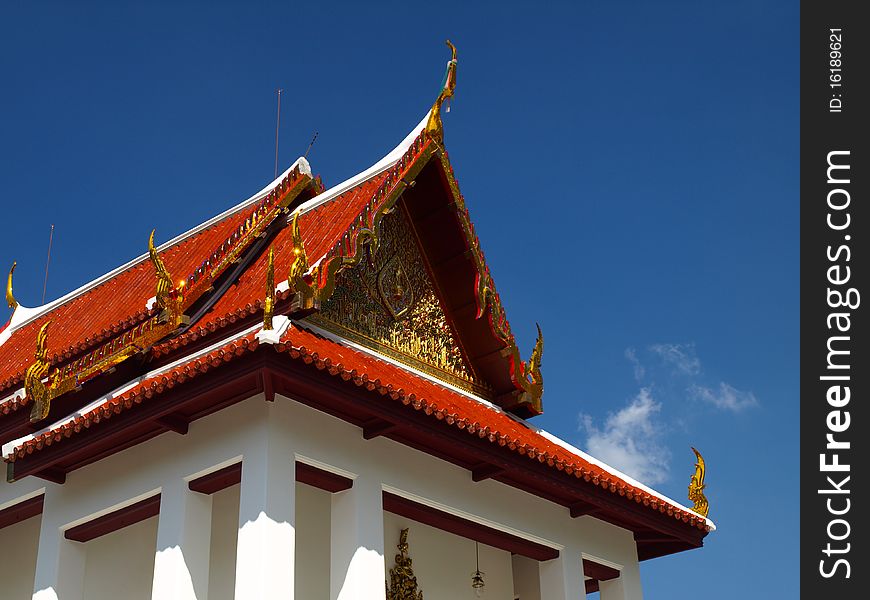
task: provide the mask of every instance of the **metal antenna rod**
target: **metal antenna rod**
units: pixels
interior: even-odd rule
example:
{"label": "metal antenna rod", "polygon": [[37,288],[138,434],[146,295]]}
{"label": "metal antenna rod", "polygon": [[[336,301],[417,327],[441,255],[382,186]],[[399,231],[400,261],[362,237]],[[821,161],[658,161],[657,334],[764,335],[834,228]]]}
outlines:
{"label": "metal antenna rod", "polygon": [[283,91],[280,87],[277,91],[277,121],[276,125],[275,146],[275,158],[274,179],[278,178],[277,177],[278,171],[278,155],[279,135],[280,121],[281,99],[281,95]]}
{"label": "metal antenna rod", "polygon": [[53,239],[54,224],[51,224],[47,258],[45,272],[43,293],[42,296],[42,304],[45,304],[45,299],[47,287],[47,283],[49,268],[51,252],[52,245]]}
{"label": "metal antenna rod", "polygon": [[303,156],[303,157],[307,159],[307,157],[310,151],[318,136],[318,132],[316,131],[315,130],[312,140],[311,140],[307,149]]}

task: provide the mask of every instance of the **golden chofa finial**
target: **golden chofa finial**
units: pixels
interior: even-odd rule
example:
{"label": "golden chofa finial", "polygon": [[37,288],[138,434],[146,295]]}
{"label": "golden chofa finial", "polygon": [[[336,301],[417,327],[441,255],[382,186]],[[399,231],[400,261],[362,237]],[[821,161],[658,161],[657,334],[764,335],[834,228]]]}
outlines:
{"label": "golden chofa finial", "polygon": [[441,107],[443,103],[454,95],[456,84],[457,54],[455,46],[447,39],[446,44],[451,49],[452,57],[447,66],[447,70],[444,85],[432,107],[426,127],[426,131],[430,138],[441,144],[443,143],[443,126],[441,118]]}
{"label": "golden chofa finial", "polygon": [[289,271],[288,281],[291,291],[297,292],[302,291],[308,291],[309,286],[303,277],[308,273],[309,267],[303,239],[298,221],[299,213],[294,213],[291,225],[294,258]]}
{"label": "golden chofa finial", "polygon": [[157,279],[156,302],[158,308],[163,309],[169,308],[169,302],[170,294],[173,289],[173,283],[171,277],[157,251],[154,245],[154,238],[156,230],[152,230],[148,242],[148,250],[151,261],[155,269]]}
{"label": "golden chofa finial", "polygon": [[263,331],[271,331],[273,328],[273,319],[275,300],[274,265],[274,256],[273,249],[270,247],[268,258],[266,281],[266,291],[264,305]]}
{"label": "golden chofa finial", "polygon": [[33,405],[30,417],[31,422],[37,422],[47,417],[50,409],[50,401],[49,390],[42,380],[48,373],[50,365],[47,348],[47,331],[51,321],[47,321],[40,329],[37,335],[35,357],[34,362],[27,369],[25,373],[24,384],[27,397],[31,398]]}
{"label": "golden chofa finial", "polygon": [[[304,242],[298,220],[299,214],[298,212],[293,215],[291,226],[293,245],[293,260],[288,277],[289,290],[297,296],[296,301],[304,308],[311,308],[318,299],[318,292],[317,285],[305,280],[309,270],[309,266],[305,249]],[[314,275],[316,276],[316,267]]]}
{"label": "golden chofa finial", "polygon": [[539,324],[536,324],[538,335],[537,339],[529,360],[526,366],[526,375],[534,384],[542,384],[543,380],[540,370],[541,366],[544,343],[543,335]]}
{"label": "golden chofa finial", "polygon": [[691,448],[696,456],[695,472],[692,476],[688,488],[688,497],[693,503],[692,510],[704,517],[707,517],[709,510],[709,505],[706,497],[703,492],[706,486],[704,482],[705,476],[705,462],[698,450],[693,447]]}
{"label": "golden chofa finial", "polygon": [[6,292],[6,298],[7,304],[11,309],[15,310],[19,304],[14,297],[13,292],[13,274],[17,265],[17,262],[13,262],[13,264],[9,272],[7,281]]}

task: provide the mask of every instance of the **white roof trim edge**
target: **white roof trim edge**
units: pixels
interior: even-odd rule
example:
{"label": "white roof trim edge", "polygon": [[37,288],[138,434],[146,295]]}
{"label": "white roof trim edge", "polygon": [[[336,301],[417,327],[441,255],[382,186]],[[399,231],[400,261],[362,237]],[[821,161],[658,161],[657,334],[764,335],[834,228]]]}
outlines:
{"label": "white roof trim edge", "polygon": [[389,153],[376,163],[364,171],[332,187],[298,207],[295,212],[299,214],[304,214],[333,199],[352,188],[391,167],[399,161],[426,125],[430,113],[427,113],[417,126]]}

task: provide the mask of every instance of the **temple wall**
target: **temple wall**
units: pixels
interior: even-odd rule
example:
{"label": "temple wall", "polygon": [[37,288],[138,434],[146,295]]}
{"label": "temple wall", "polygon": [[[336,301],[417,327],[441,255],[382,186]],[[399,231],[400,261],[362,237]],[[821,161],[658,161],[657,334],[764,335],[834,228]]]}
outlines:
{"label": "temple wall", "polygon": [[[329,573],[330,551],[329,546],[330,512],[329,494],[304,484],[296,484],[297,502],[297,543],[301,549],[296,558],[296,598],[308,600],[327,600],[329,592]],[[209,600],[233,600],[237,541],[239,501],[239,486],[235,485],[213,495],[210,571],[209,584]]]}
{"label": "temple wall", "polygon": [[212,516],[211,549],[209,575],[209,600],[233,600],[238,524],[239,498],[239,486],[235,485],[216,493],[212,497]]}
{"label": "temple wall", "polygon": [[10,526],[0,529],[0,550],[5,556],[2,579],[0,586],[0,598],[11,600],[21,598],[25,599],[31,597],[36,566],[36,561],[41,518],[37,516]]}
{"label": "temple wall", "polygon": [[[559,549],[570,571],[582,572],[581,555],[622,570],[620,598],[639,600],[641,595],[635,543],[631,532],[588,516],[571,519],[566,508],[492,480],[474,483],[466,470],[385,438],[364,440],[360,428],[280,396],[271,404],[258,395],[191,424],[187,436],[167,433],[70,473],[64,486],[29,477],[15,484],[0,484],[0,506],[43,486],[53,519],[63,530],[158,493],[164,486],[181,482],[243,459],[270,432],[278,432],[290,451],[285,455],[355,479],[354,492],[365,482],[374,482],[381,489],[494,528]],[[400,527],[411,526],[410,549],[416,573],[427,598],[470,597],[470,579],[474,566],[474,542],[385,513],[383,546],[387,571],[392,565]],[[87,543],[86,580],[110,577],[99,590],[86,582],[85,599],[147,598],[154,561],[156,518]],[[305,600],[329,597],[330,572],[330,502],[328,493],[297,483],[296,538],[296,597]],[[239,485],[213,495],[211,510],[211,563],[209,570],[210,600],[233,599],[236,534],[239,510]],[[487,597],[512,600],[514,583],[509,553],[481,546],[481,570],[487,574]],[[11,535],[24,538],[23,547],[35,548],[39,534],[39,518],[0,531],[0,541]],[[119,556],[142,567],[129,576],[113,564]],[[22,580],[33,576],[21,569]],[[116,590],[123,580],[123,595]]]}
{"label": "temple wall", "polygon": [[151,595],[158,517],[153,517],[143,521],[84,543],[87,555],[85,572],[84,599],[91,600],[151,600]]}
{"label": "temple wall", "polygon": [[[571,519],[567,508],[493,480],[473,482],[467,470],[383,437],[365,441],[359,428],[298,403],[276,401],[276,416],[284,421],[284,426],[293,432],[297,455],[314,458],[330,467],[356,474],[371,473],[381,480],[383,489],[507,532],[553,547],[575,549],[591,559],[623,569],[627,575],[637,571],[637,554],[632,532],[588,516]],[[391,555],[396,542],[387,538],[386,547]]]}
{"label": "temple wall", "polygon": [[296,564],[296,599],[301,600],[328,600],[330,575],[330,493],[303,484],[296,484],[296,516],[296,536],[297,543]]}

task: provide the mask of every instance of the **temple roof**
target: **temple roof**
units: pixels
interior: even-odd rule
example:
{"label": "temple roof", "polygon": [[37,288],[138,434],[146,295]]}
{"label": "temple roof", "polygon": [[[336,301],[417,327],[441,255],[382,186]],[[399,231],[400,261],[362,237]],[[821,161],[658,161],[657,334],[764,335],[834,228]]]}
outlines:
{"label": "temple roof", "polygon": [[[259,391],[272,398],[290,377],[300,377],[285,395],[304,399],[306,385],[341,387],[328,401],[312,391],[309,403],[356,424],[472,469],[484,463],[490,476],[565,504],[575,517],[588,513],[644,534],[647,528],[666,531],[674,540],[641,553],[650,557],[700,545],[712,522],[523,420],[542,412],[541,336],[529,360],[521,359],[440,136],[430,132],[430,113],[397,147],[369,169],[325,191],[303,157],[274,182],[244,202],[52,303],[32,310],[18,306],[0,336],[0,440],[11,480],[31,474],[63,482],[66,472],[171,429],[185,429],[187,423]],[[481,386],[471,388],[383,351],[378,344],[361,343],[323,325],[318,316],[356,265],[370,264],[382,241],[382,221],[398,210],[410,224],[439,306],[436,310]],[[200,380],[220,371],[227,398],[210,386],[210,401],[203,401]],[[364,403],[341,404],[339,396],[363,393]],[[48,363],[39,371],[39,347],[47,351]],[[274,330],[265,327],[264,312],[274,316]],[[277,287],[265,286],[273,272]],[[416,426],[414,436],[402,429]]]}

